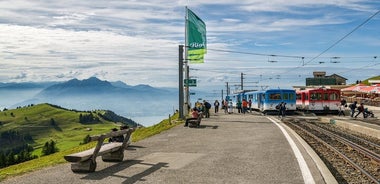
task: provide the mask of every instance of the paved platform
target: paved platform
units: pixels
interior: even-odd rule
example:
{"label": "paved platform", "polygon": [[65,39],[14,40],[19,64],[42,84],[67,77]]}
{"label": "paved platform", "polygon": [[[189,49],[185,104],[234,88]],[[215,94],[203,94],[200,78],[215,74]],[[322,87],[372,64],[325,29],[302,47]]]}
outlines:
{"label": "paved platform", "polygon": [[47,168],[3,181],[5,183],[16,184],[67,183],[108,183],[171,183],[175,184],[182,183],[245,183],[249,184],[278,183],[290,183],[294,184],[313,183],[319,184],[336,182],[324,165],[308,146],[289,129],[273,117],[249,114],[228,114],[220,113],[203,120],[200,128],[191,128],[180,125],[155,136],[132,144],[125,153],[124,161],[120,163],[106,163],[97,158],[98,166],[96,172],[84,174],[71,173],[70,163]]}

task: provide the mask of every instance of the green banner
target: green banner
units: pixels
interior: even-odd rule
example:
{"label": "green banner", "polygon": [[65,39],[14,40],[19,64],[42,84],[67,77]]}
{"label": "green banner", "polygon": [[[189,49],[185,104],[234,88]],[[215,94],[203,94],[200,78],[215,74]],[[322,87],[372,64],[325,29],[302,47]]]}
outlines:
{"label": "green banner", "polygon": [[190,62],[191,63],[204,63],[204,53],[205,55],[207,51],[206,48],[207,43],[206,36],[206,26],[204,22],[194,13],[189,9],[187,9],[187,39],[187,53],[188,58],[187,58]]}

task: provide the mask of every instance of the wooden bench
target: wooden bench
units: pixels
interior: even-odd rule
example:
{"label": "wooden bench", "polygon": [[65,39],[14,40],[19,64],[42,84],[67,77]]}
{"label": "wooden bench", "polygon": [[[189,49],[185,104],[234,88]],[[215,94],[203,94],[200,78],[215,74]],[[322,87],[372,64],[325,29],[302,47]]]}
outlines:
{"label": "wooden bench", "polygon": [[198,118],[196,119],[188,120],[189,126],[190,127],[199,127],[200,124],[202,119],[202,114],[199,114]]}
{"label": "wooden bench", "polygon": [[[94,172],[97,166],[96,161],[97,156],[102,156],[102,160],[106,162],[119,162],[123,161],[124,157],[124,151],[128,145],[132,132],[136,129],[131,128],[122,130],[115,131],[105,134],[95,136],[91,136],[89,141],[98,141],[96,147],[85,151],[64,156],[65,160],[69,162],[72,162],[71,167],[72,172]],[[104,143],[106,138],[115,137],[120,135],[124,136],[123,142],[118,142]]]}

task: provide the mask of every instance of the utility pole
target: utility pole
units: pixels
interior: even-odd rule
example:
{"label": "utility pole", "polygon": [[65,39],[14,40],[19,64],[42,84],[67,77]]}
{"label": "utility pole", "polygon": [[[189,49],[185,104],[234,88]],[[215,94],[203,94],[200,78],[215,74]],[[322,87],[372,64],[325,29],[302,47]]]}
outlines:
{"label": "utility pole", "polygon": [[227,94],[226,95],[228,96],[230,92],[229,89],[229,85],[227,81],[226,84],[226,92]]}
{"label": "utility pole", "polygon": [[242,76],[246,74],[241,73],[241,74],[241,89],[243,92],[243,79],[245,78]]}
{"label": "utility pole", "polygon": [[180,119],[184,119],[184,99],[183,76],[183,63],[184,59],[183,57],[184,47],[183,45],[179,45],[179,79],[179,117]]}

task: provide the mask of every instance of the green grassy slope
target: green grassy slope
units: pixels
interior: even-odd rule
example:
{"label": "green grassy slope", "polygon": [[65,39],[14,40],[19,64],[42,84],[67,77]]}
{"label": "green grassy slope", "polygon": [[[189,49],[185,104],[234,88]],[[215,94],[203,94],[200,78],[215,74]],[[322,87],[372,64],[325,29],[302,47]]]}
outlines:
{"label": "green grassy slope", "polygon": [[[40,104],[37,105],[4,111],[0,112],[0,133],[5,131],[12,130],[18,131],[22,134],[30,134],[35,142],[31,144],[35,149],[34,154],[39,156],[41,153],[41,147],[48,141],[53,140],[57,143],[57,147],[63,151],[78,146],[86,135],[98,134],[108,132],[118,124],[99,118],[100,122],[89,123],[83,124],[79,123],[79,118],[80,114],[85,115],[91,114],[87,112],[72,111],[56,107],[49,104]],[[103,111],[95,111],[91,113],[96,117],[98,117],[97,113],[103,113]],[[1,147],[10,148],[13,146],[11,145],[1,145]],[[54,123],[51,122],[53,118]]]}
{"label": "green grassy slope", "polygon": [[369,82],[367,81],[372,80],[380,80],[380,76],[377,76],[370,78],[363,81],[361,82],[367,85],[369,85]]}
{"label": "green grassy slope", "polygon": [[[52,166],[63,163],[68,163],[63,159],[64,155],[66,155],[86,150],[94,147],[97,142],[91,142],[91,143],[83,145],[73,147],[69,149],[65,150],[61,149],[61,151],[54,154],[45,156],[32,160],[19,164],[0,169],[0,182],[8,177],[16,176],[25,173],[37,170],[45,167]],[[172,116],[170,121],[167,119],[163,120],[154,126],[137,128],[132,135],[132,143],[160,133],[161,132],[183,123],[183,121],[178,121],[178,113]],[[96,135],[102,132],[108,132],[110,128],[114,124],[108,125],[110,123],[103,123],[104,127],[100,128],[96,126],[94,126],[95,131],[90,132],[90,135]],[[80,143],[72,140],[73,138],[67,137],[66,139],[62,139],[61,142],[64,142],[64,140],[69,139],[69,143],[70,142]],[[74,132],[83,132],[83,127],[78,126],[79,130],[74,130]],[[74,133],[69,133],[64,136],[69,136]],[[88,134],[85,134],[89,132],[85,132],[82,136]],[[76,128],[71,128],[67,125],[71,130]],[[74,122],[74,127],[77,126]],[[105,129],[107,126],[111,126]],[[64,146],[64,143],[60,144]]]}

